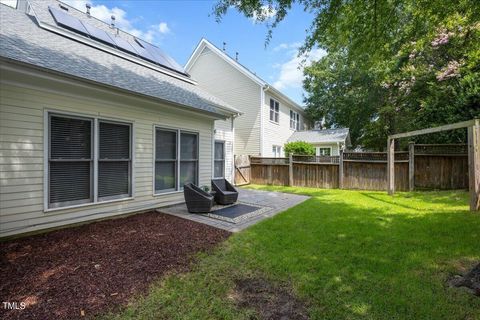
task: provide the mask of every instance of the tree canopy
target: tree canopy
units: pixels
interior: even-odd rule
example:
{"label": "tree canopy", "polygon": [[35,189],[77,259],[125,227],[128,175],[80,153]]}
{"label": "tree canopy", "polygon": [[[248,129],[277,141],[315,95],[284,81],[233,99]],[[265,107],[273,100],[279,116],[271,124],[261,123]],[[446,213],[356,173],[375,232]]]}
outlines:
{"label": "tree canopy", "polygon": [[[308,113],[313,121],[323,119],[326,127],[350,127],[352,144],[372,149],[384,149],[387,135],[480,117],[480,6],[477,0],[440,1],[436,0],[349,0],[219,0],[214,9],[216,16],[219,20],[231,6],[245,15],[267,23],[268,29],[266,40],[268,42],[276,26],[284,19],[295,3],[312,13],[314,17],[299,54],[307,53],[314,48],[326,49],[327,55],[305,68],[304,87],[306,91],[305,102]],[[465,142],[465,131],[416,138],[426,139],[430,142]],[[276,15],[269,20],[272,11]]]}

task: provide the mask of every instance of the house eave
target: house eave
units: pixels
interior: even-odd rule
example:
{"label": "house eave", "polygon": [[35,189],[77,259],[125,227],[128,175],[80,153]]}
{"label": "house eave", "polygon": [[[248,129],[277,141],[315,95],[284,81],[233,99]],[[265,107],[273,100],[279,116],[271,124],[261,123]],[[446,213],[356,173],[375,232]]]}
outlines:
{"label": "house eave", "polygon": [[150,96],[137,92],[99,82],[50,69],[0,56],[0,69],[2,76],[0,78],[3,82],[4,72],[9,71],[31,76],[42,76],[42,74],[46,74],[65,79],[65,81],[74,81],[78,85],[88,85],[93,86],[100,90],[107,90],[127,94],[133,97],[144,99],[148,99],[149,101],[174,106],[180,109],[208,116],[216,120],[222,119],[226,119],[237,116],[239,112],[227,110],[223,107],[211,103],[213,107],[217,108],[222,112],[212,112],[177,103],[172,101]]}

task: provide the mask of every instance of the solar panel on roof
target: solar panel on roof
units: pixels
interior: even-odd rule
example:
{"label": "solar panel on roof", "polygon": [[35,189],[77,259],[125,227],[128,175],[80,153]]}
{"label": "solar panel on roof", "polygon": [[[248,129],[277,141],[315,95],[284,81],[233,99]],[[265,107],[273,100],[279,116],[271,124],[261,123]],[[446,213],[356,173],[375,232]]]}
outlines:
{"label": "solar panel on roof", "polygon": [[139,45],[135,42],[129,42],[134,48],[138,53],[138,55],[144,59],[148,60],[152,62],[156,63],[156,61],[154,57],[144,48]]}
{"label": "solar panel on roof", "polygon": [[115,44],[109,35],[103,30],[84,22],[81,22],[91,37],[97,40],[99,40],[106,43],[111,45],[115,45]]}
{"label": "solar panel on roof", "polygon": [[135,38],[136,41],[148,51],[151,55],[155,57],[156,62],[166,67],[181,73],[185,73],[184,69],[182,67],[166,54],[159,48],[149,43],[137,38]]}
{"label": "solar panel on roof", "polygon": [[114,41],[116,46],[121,49],[134,54],[137,55],[138,53],[128,41],[118,36],[111,36],[112,40]]}
{"label": "solar panel on roof", "polygon": [[110,45],[146,60],[162,66],[182,74],[188,76],[180,65],[174,60],[157,47],[145,41],[135,38],[135,41],[129,41],[121,37],[112,35],[105,31],[89,24],[68,14],[63,10],[58,9],[52,6],[48,6],[50,11],[55,20],[58,25],[94,39]]}
{"label": "solar panel on roof", "polygon": [[66,14],[63,10],[57,9],[49,5],[49,9],[55,20],[57,24],[83,34],[88,35],[88,32],[80,21],[80,20],[70,15]]}

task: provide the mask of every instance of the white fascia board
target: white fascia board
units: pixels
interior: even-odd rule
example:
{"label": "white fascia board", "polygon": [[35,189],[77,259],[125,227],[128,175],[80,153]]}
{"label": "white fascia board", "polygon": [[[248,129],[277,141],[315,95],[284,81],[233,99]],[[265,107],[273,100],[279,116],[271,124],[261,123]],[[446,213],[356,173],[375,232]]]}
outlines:
{"label": "white fascia board", "polygon": [[214,45],[203,37],[190,57],[185,66],[185,71],[189,72],[192,67],[204,48],[207,47],[214,52],[220,57],[233,67],[262,87],[268,84],[241,65],[236,61]]}

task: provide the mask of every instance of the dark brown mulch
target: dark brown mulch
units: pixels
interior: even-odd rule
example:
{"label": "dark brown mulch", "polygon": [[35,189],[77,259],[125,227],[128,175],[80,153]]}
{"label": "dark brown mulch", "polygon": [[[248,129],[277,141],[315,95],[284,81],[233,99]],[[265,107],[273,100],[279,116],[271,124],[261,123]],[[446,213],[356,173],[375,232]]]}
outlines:
{"label": "dark brown mulch", "polygon": [[269,282],[260,278],[249,278],[236,281],[236,287],[233,296],[238,307],[242,308],[253,309],[256,313],[256,318],[267,320],[285,320],[290,319],[303,320],[309,319],[307,310],[305,304],[295,297],[287,287],[274,286]]}
{"label": "dark brown mulch", "polygon": [[4,306],[0,304],[0,319],[68,319],[80,317],[84,314],[87,318],[113,310],[117,307],[125,304],[133,295],[144,293],[151,282],[168,272],[187,271],[195,252],[208,250],[229,236],[229,232],[168,215],[157,213],[152,211],[118,219],[103,221],[0,243],[0,302],[24,302],[28,306],[23,310],[5,310]]}
{"label": "dark brown mulch", "polygon": [[463,276],[458,276],[451,280],[450,283],[453,286],[458,287],[462,287],[466,288],[474,294],[480,297],[480,264],[479,262],[476,266]]}

